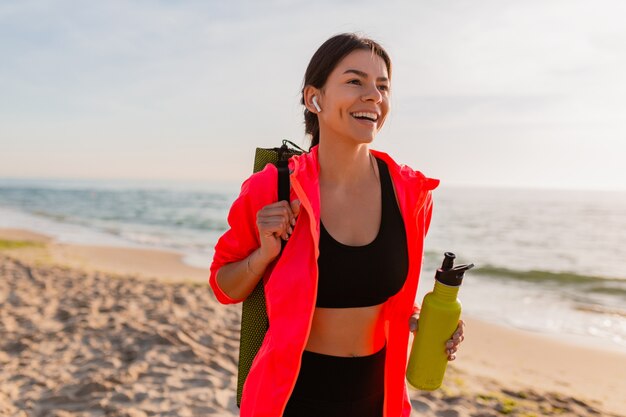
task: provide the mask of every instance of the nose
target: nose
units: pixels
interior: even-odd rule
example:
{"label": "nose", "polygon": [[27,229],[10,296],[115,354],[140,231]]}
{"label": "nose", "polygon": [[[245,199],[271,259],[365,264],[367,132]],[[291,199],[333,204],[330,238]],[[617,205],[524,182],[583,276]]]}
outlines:
{"label": "nose", "polygon": [[381,102],[383,97],[377,85],[373,84],[375,85],[369,85],[369,86],[364,93],[362,97],[363,102],[364,101],[369,101],[367,100],[374,101],[375,103],[379,103]]}

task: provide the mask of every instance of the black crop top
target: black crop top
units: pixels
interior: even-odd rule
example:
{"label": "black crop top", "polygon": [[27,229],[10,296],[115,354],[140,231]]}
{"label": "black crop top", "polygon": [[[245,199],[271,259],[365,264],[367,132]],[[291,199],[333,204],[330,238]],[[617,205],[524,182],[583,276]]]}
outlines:
{"label": "black crop top", "polygon": [[319,275],[316,307],[345,308],[371,306],[383,303],[401,289],[406,279],[408,271],[408,250],[403,218],[397,204],[388,168],[384,162],[376,158],[379,168],[381,188],[382,212],[379,231],[375,239],[367,245],[359,246],[346,245],[337,241],[330,235],[321,222],[318,265]]}

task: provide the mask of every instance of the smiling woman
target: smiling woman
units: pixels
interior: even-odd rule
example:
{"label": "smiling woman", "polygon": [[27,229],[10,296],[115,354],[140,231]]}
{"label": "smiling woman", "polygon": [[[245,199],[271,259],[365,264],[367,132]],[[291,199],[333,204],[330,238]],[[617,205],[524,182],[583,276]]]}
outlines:
{"label": "smiling woman", "polygon": [[370,143],[383,125],[389,110],[389,72],[390,66],[378,55],[366,50],[356,50],[342,59],[329,75],[323,86],[319,87],[309,84],[304,87],[302,100],[306,103],[312,103],[314,98],[320,109],[324,108],[327,111],[316,110],[316,117],[318,124],[318,142],[312,141],[312,147],[319,143],[319,136],[333,136],[340,140],[345,139],[349,141],[357,140],[357,143]]}
{"label": "smiling woman", "polygon": [[[263,278],[270,327],[245,381],[241,403],[241,416],[357,416],[361,417],[410,416],[411,408],[404,376],[410,330],[415,330],[419,309],[414,303],[423,255],[423,242],[432,216],[432,191],[440,182],[395,161],[388,154],[368,148],[385,122],[388,113],[391,76],[391,61],[382,46],[372,40],[352,34],[340,34],[329,39],[314,54],[306,71],[301,101],[304,106],[305,128],[311,139],[310,152],[290,158],[291,186],[290,200],[275,202],[277,177],[276,166],[270,164],[244,182],[241,193],[229,212],[230,229],[217,241],[209,282],[219,301],[226,303],[242,302]],[[463,336],[462,322],[446,348],[451,361]],[[289,241],[279,259],[282,238]]]}
{"label": "smiling woman", "polygon": [[[369,39],[358,38],[357,36],[349,37],[336,36],[326,41],[312,57],[305,74],[305,85],[300,103],[304,105],[305,132],[311,135],[311,147],[318,145],[320,136],[319,125],[320,111],[304,104],[312,104],[315,99],[321,109],[320,103],[323,97],[319,97],[313,92],[317,91],[320,96],[324,94],[331,77],[340,78],[337,82],[354,86],[353,93],[357,93],[357,89],[362,89],[367,82],[376,83],[378,89],[385,92],[386,101],[385,116],[388,109],[388,97],[392,67],[391,61],[385,50],[377,43]],[[349,64],[360,64],[367,59],[366,55],[370,57],[369,61],[376,67],[371,75],[355,66]],[[378,130],[382,127],[384,120],[383,115],[373,112]],[[358,54],[361,62],[345,62],[348,57],[354,54]],[[339,61],[343,64],[341,70],[336,66]],[[368,79],[373,76],[376,79]]]}

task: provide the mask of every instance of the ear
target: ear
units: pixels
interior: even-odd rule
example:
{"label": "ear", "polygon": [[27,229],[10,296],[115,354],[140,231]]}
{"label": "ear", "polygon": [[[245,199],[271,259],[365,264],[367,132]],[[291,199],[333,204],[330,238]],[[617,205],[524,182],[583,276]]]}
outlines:
{"label": "ear", "polygon": [[311,112],[317,114],[318,112],[314,105],[312,100],[314,96],[317,96],[317,101],[318,105],[323,108],[321,101],[321,91],[318,89],[310,85],[304,86],[303,96],[306,108]]}

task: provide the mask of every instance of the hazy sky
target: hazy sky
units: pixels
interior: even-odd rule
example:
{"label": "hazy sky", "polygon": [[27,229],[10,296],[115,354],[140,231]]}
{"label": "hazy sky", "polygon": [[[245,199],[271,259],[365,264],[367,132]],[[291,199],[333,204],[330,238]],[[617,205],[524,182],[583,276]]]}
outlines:
{"label": "hazy sky", "polygon": [[626,57],[625,0],[504,0],[342,1],[105,1],[0,1],[0,177],[177,179],[206,181],[227,180],[239,183],[250,174],[255,146],[276,146],[285,137],[306,148],[299,97],[304,71],[312,54],[323,41],[339,32],[358,31],[383,43],[393,59],[392,109],[385,126],[371,147],[389,152],[394,158],[450,185],[518,186],[626,190]]}

